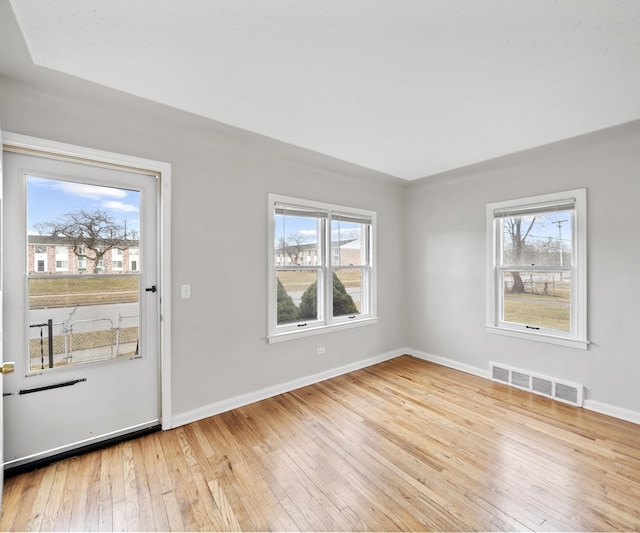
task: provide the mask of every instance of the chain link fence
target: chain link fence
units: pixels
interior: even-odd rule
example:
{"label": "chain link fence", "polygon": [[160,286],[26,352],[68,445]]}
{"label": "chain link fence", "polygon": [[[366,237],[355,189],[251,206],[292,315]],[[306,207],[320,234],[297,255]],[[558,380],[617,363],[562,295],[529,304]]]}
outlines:
{"label": "chain link fence", "polygon": [[139,337],[139,318],[137,314],[123,315],[117,313],[115,319],[107,318],[99,318],[71,321],[69,317],[60,323],[50,320],[45,323],[31,324],[29,341],[30,371],[123,357],[132,357],[138,355]]}

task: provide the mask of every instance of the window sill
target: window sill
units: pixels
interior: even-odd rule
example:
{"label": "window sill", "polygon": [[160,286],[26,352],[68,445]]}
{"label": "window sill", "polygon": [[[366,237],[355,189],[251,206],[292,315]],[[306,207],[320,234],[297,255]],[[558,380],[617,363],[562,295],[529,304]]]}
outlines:
{"label": "window sill", "polygon": [[275,334],[267,337],[268,344],[276,343],[300,338],[338,331],[340,330],[376,324],[379,319],[376,317],[357,320],[330,325],[325,325],[303,330],[305,331],[294,331]]}
{"label": "window sill", "polygon": [[524,339],[551,344],[574,348],[578,349],[587,350],[589,345],[589,341],[574,339],[563,337],[539,333],[535,333],[512,329],[487,325],[486,329],[488,333]]}

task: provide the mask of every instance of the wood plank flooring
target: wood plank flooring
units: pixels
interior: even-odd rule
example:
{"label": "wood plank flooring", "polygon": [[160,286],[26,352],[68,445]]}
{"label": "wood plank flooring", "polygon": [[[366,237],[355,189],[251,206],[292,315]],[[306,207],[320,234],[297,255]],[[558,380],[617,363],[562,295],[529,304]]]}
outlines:
{"label": "wood plank flooring", "polygon": [[405,356],[166,432],[158,433],[65,461],[5,480],[1,531],[181,531],[186,530],[303,531],[458,531],[481,530],[583,531],[640,530],[640,426],[579,409],[411,357]]}

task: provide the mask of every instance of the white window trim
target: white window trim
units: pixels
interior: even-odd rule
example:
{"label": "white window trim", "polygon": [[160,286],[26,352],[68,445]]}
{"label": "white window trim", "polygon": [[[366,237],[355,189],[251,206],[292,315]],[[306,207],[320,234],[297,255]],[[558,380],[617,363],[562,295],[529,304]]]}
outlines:
{"label": "white window trim", "polygon": [[[268,198],[268,292],[268,331],[267,340],[269,344],[356,327],[375,324],[378,320],[376,302],[377,285],[376,280],[376,213],[372,211],[269,193]],[[277,295],[276,268],[273,241],[275,230],[274,209],[275,203],[282,203],[296,205],[329,211],[329,223],[331,219],[331,212],[344,212],[371,217],[370,253],[369,277],[369,290],[366,296],[369,310],[366,315],[350,319],[349,317],[331,317],[327,311],[324,317],[311,323],[303,329],[277,326]],[[324,266],[313,265],[300,268],[304,269],[321,270],[318,286],[324,297],[328,301],[332,294],[332,285],[325,282],[332,270],[330,226],[324,236],[324,254],[327,259]]]}
{"label": "white window trim", "polygon": [[[486,329],[489,333],[587,350],[589,344],[587,333],[587,200],[586,188],[512,200],[489,203],[486,208]],[[571,299],[571,333],[566,336],[553,334],[546,331],[526,331],[523,326],[510,325],[499,320],[499,308],[497,254],[497,240],[495,210],[559,203],[570,198],[575,199],[574,248],[575,268],[572,276]]]}

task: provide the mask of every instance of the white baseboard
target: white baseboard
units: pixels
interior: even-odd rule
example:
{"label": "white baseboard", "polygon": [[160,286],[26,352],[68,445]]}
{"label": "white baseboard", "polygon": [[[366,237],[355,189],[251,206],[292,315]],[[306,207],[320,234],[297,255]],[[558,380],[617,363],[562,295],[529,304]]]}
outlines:
{"label": "white baseboard", "polygon": [[487,379],[491,378],[488,369],[484,370],[449,359],[406,347],[404,353],[408,354],[414,357],[438,364],[480,377]]}
{"label": "white baseboard", "polygon": [[[639,412],[593,400],[585,399],[583,404],[583,408],[618,419],[634,423],[640,425],[640,412]],[[462,363],[409,348],[405,348],[403,352],[417,358],[435,363],[487,379],[491,378],[489,370],[482,370]]]}
{"label": "white baseboard", "polygon": [[[410,348],[403,348],[360,361],[288,382],[210,404],[197,409],[176,415],[172,419],[172,427],[176,427],[190,423],[281,394],[335,377],[407,354],[417,358],[438,364],[486,379],[490,379],[490,373],[488,369],[484,370],[463,363]],[[584,408],[592,411],[640,425],[640,412],[588,399],[584,399]]]}
{"label": "white baseboard", "polygon": [[588,410],[630,422],[640,425],[640,412],[635,411],[620,407],[592,400],[586,399],[585,398],[583,407]]}
{"label": "white baseboard", "polygon": [[190,423],[234,409],[288,392],[303,387],[386,361],[407,353],[401,349],[390,352],[359,361],[346,365],[284,383],[216,402],[187,412],[175,415],[172,419],[172,428]]}

